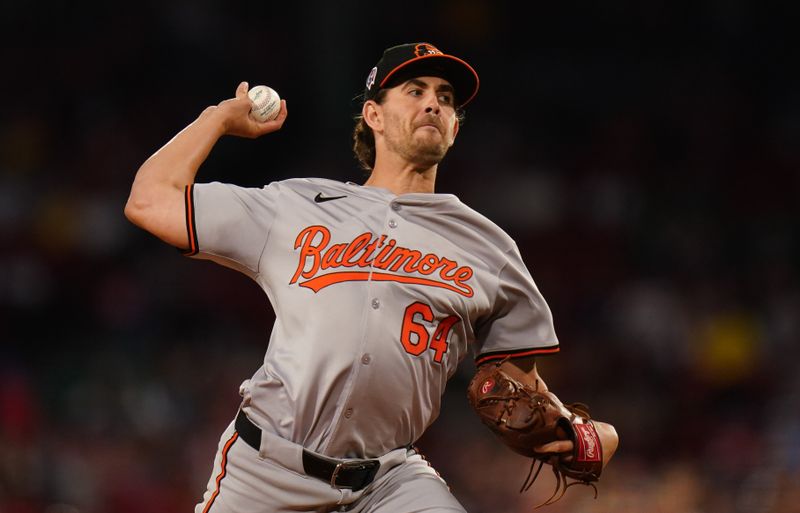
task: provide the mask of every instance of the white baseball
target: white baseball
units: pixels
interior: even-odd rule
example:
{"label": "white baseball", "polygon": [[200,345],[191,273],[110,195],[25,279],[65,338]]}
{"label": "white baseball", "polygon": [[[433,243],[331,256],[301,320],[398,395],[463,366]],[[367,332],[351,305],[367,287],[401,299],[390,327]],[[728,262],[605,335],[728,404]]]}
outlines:
{"label": "white baseball", "polygon": [[252,88],[248,91],[248,95],[251,101],[251,108],[250,113],[253,118],[259,122],[263,122],[275,119],[278,115],[280,111],[280,98],[277,92],[273,89],[264,85],[259,85]]}

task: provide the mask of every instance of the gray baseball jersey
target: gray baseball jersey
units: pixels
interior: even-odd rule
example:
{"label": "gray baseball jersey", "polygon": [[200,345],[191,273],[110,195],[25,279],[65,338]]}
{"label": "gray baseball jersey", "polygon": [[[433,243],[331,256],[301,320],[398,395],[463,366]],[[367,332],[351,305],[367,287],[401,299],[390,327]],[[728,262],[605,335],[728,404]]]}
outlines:
{"label": "gray baseball jersey", "polygon": [[322,179],[291,179],[254,189],[214,182],[186,187],[190,256],[209,259],[238,270],[254,279],[268,296],[275,311],[276,319],[263,364],[244,387],[243,409],[261,428],[318,453],[340,458],[372,458],[415,442],[437,417],[446,383],[470,348],[479,363],[508,356],[544,354],[559,351],[550,311],[526,268],[513,240],[494,224],[449,194],[406,194],[398,196],[384,189]]}

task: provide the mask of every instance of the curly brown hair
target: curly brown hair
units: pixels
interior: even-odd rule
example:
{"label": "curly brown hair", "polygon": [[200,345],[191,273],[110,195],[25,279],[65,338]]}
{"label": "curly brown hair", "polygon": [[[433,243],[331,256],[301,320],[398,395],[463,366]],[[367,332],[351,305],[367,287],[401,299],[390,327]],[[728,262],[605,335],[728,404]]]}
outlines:
{"label": "curly brown hair", "polygon": [[[374,168],[376,155],[374,134],[372,130],[363,119],[363,115],[360,113],[354,117],[355,125],[352,136],[353,142],[353,151],[362,169],[369,172]],[[386,99],[387,89],[380,89],[373,100],[378,104],[382,104]]]}

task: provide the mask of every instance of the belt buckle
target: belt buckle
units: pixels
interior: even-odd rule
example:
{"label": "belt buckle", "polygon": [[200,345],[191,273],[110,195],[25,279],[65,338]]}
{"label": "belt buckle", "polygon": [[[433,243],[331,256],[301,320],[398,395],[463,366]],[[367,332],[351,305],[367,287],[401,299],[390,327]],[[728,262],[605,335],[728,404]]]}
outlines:
{"label": "belt buckle", "polygon": [[338,476],[338,474],[340,470],[345,463],[341,462],[336,464],[336,466],[332,474],[330,483],[331,487],[336,488],[336,480]]}
{"label": "belt buckle", "polygon": [[378,460],[366,460],[364,461],[346,461],[337,463],[331,475],[330,485],[334,488],[349,488],[346,486],[338,486],[336,482],[340,471],[345,470],[363,470],[368,471],[364,479],[360,484],[348,487],[354,491],[357,491],[368,485],[377,473],[380,463]]}

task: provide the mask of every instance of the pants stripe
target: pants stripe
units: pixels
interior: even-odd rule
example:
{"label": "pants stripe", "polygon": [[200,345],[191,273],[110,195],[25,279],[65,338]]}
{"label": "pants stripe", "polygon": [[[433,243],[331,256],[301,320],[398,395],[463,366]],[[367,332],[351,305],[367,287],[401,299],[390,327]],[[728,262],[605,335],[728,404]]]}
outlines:
{"label": "pants stripe", "polygon": [[221,481],[226,475],[227,454],[230,448],[238,438],[238,432],[234,432],[231,438],[226,443],[223,449],[221,459],[221,469],[216,478],[216,488],[211,496],[207,505],[203,510],[203,513],[208,513],[217,496],[219,495]]}

